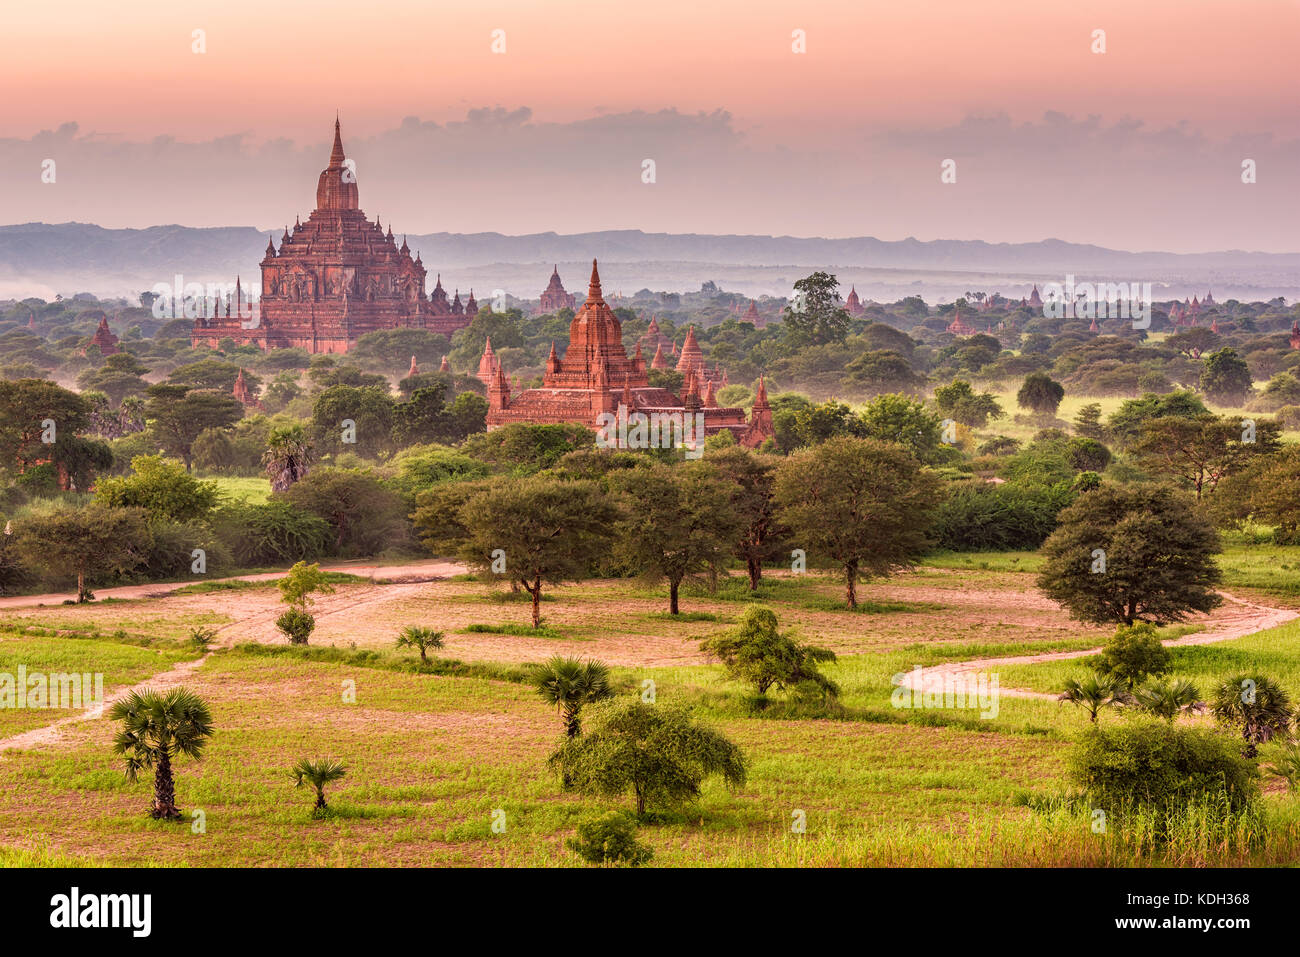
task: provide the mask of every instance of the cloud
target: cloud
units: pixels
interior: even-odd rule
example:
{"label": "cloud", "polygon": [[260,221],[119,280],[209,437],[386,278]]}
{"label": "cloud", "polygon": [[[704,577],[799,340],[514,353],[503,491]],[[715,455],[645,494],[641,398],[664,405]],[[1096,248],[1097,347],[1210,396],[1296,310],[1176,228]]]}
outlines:
{"label": "cloud", "polygon": [[[1234,247],[1293,252],[1300,191],[1295,189],[1300,144],[1263,133],[1215,140],[1185,123],[1155,128],[1135,117],[1072,116],[1050,110],[1034,121],[1018,122],[1003,114],[969,115],[950,125],[852,126],[783,136],[768,129],[760,142],[723,109],[692,113],[671,109],[605,112],[569,122],[538,120],[529,106],[471,108],[462,120],[438,123],[411,116],[369,138],[352,135],[343,116],[344,147],[357,163],[362,207],[400,232],[518,232],[636,228],[647,231],[983,239],[1021,242],[1053,237],[1120,248],[1189,251]],[[124,228],[158,224],[279,226],[311,211],[316,177],[329,155],[328,121],[319,141],[256,140],[246,132],[222,130],[197,143],[163,135],[136,142],[68,122],[25,139],[0,139],[8,221],[83,221]],[[1254,158],[1259,171],[1256,185],[1241,184],[1241,162]],[[940,184],[940,161],[957,161],[957,183]],[[56,161],[56,183],[41,183],[41,163]],[[641,182],[645,159],[655,162],[656,183]]]}

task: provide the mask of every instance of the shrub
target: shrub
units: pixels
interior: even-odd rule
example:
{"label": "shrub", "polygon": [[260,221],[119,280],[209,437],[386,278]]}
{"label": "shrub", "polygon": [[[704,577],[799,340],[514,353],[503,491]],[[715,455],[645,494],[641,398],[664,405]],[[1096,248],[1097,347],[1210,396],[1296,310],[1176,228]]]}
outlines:
{"label": "shrub", "polygon": [[635,867],[648,862],[653,855],[652,849],[636,840],[637,823],[634,817],[626,811],[615,811],[595,820],[580,824],[577,829],[577,837],[567,840],[568,846],[583,859],[593,864],[614,863],[625,863]]}
{"label": "shrub", "polygon": [[1097,725],[1090,728],[1073,747],[1068,759],[1069,774],[1096,805],[1108,810],[1143,807],[1170,812],[1207,798],[1223,801],[1233,812],[1241,809],[1258,797],[1258,771],[1252,762],[1241,756],[1228,738],[1204,729],[1176,726],[1156,719],[1138,718],[1115,725]]}
{"label": "shrub", "polygon": [[1130,691],[1151,677],[1157,677],[1167,674],[1171,667],[1171,656],[1161,643],[1154,625],[1145,622],[1126,627],[1121,627],[1103,649],[1102,653],[1090,662],[1101,675],[1112,676],[1123,682]]}
{"label": "shrub", "polygon": [[800,643],[788,635],[779,632],[777,618],[771,610],[762,606],[750,605],[743,611],[735,628],[702,641],[701,650],[721,660],[732,678],[753,685],[758,695],[764,695],[772,687],[798,689],[801,696],[821,699],[838,696],[838,686],[819,672],[818,663],[836,660],[834,653],[826,649]]}
{"label": "shrub", "polygon": [[1058,513],[1070,503],[1071,493],[1067,485],[1044,488],[1027,488],[1011,483],[996,485],[980,483],[963,483],[952,486],[937,510],[934,533],[940,547],[956,551],[1037,549],[1055,528]]}
{"label": "shrub", "polygon": [[276,565],[319,558],[330,545],[331,529],[328,521],[277,496],[261,504],[236,503],[218,510],[215,517],[218,534],[232,552],[241,567]]}
{"label": "shrub", "polygon": [[276,627],[287,636],[292,644],[306,644],[314,628],[315,620],[312,614],[297,608],[289,608],[276,619]]}

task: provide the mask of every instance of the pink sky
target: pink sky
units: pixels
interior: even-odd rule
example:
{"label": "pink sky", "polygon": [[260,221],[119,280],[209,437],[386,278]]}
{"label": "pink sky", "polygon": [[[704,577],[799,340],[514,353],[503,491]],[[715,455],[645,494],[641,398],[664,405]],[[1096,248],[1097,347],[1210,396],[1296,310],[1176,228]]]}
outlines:
{"label": "pink sky", "polygon": [[[159,223],[272,225],[305,211],[335,108],[360,164],[363,207],[405,215],[408,230],[573,231],[598,228],[1031,240],[1051,236],[1126,248],[1295,250],[1300,113],[1294,106],[1300,4],[1265,0],[1110,0],[1083,4],[1020,0],[910,0],[892,3],[659,0],[652,4],[521,0],[432,4],[424,0],[282,2],[138,0],[125,6],[75,0],[9,8],[0,82],[10,93],[0,125],[0,158],[22,171],[6,175],[0,222],[74,219],[118,226]],[[258,185],[228,181],[218,168],[159,155],[181,148],[158,137],[239,153],[233,169],[293,191],[271,205]],[[1111,222],[1101,225],[1045,214],[1044,197],[1074,194]],[[59,151],[72,163],[53,188],[31,180],[29,165]],[[500,136],[464,122],[470,111],[496,108],[511,120]],[[958,158],[958,186],[939,190],[938,162]],[[646,189],[637,178],[643,156],[660,163],[660,183]],[[1259,184],[1243,188],[1238,171],[1245,156],[1260,162]],[[791,53],[791,30],[807,32],[807,54]],[[1093,29],[1106,30],[1107,53],[1089,52]],[[491,53],[492,30],[505,30],[506,54]],[[206,30],[206,54],[191,52],[194,29]],[[289,164],[285,139],[302,151],[298,165]],[[497,144],[529,155],[487,156]],[[407,117],[419,117],[426,135],[414,138]],[[61,140],[40,134],[76,122]],[[400,146],[444,152],[392,155]]]}

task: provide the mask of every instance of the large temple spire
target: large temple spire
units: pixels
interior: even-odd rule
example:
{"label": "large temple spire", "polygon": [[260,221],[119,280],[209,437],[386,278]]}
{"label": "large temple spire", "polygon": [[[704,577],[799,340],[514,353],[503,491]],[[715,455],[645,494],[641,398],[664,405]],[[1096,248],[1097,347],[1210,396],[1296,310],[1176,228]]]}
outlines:
{"label": "large temple spire", "polygon": [[333,144],[331,152],[329,166],[333,168],[343,166],[345,159],[345,155],[341,141],[341,133],[340,122],[336,114],[336,119]]}
{"label": "large temple spire", "polygon": [[592,270],[589,285],[588,302],[602,300],[602,294],[601,283],[598,271],[597,259],[593,259]]}

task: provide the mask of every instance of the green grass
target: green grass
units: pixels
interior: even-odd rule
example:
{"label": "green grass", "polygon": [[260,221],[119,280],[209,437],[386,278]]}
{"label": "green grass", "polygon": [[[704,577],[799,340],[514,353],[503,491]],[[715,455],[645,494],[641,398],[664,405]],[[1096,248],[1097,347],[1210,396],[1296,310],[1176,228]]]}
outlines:
{"label": "green grass", "polygon": [[205,476],[205,480],[216,482],[219,492],[228,499],[256,504],[261,504],[270,497],[270,484],[268,479],[261,477]]}
{"label": "green grass", "polygon": [[568,636],[544,624],[536,628],[528,625],[522,625],[510,623],[493,624],[473,623],[456,630],[465,633],[480,633],[506,635],[525,637],[536,637],[563,640],[584,640]]}
{"label": "green grass", "polygon": [[[183,595],[271,588],[278,585],[278,580],[261,580],[253,581],[234,578],[193,583],[174,590],[172,594]],[[321,577],[326,584],[346,584],[365,583],[385,584],[382,580],[372,582],[372,579],[347,573],[334,571],[323,571]]]}

